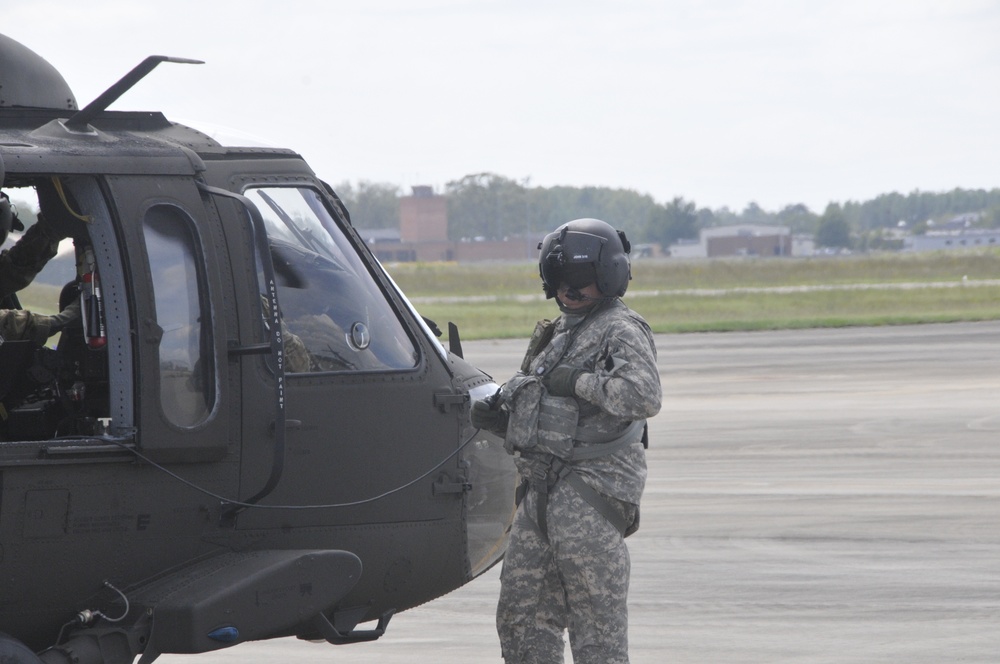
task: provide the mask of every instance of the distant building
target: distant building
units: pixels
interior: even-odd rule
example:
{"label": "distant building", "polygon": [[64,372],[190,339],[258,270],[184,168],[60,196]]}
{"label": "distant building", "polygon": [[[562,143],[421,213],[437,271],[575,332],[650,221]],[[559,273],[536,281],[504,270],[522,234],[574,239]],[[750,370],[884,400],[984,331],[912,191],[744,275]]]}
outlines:
{"label": "distant building", "polygon": [[703,258],[733,256],[793,256],[793,238],[789,227],[743,224],[730,226],[711,227],[701,230],[698,241],[687,240],[679,242],[669,247],[669,255],[676,257],[699,257]]}
{"label": "distant building", "polygon": [[959,230],[968,229],[975,225],[982,217],[981,213],[975,212],[957,215],[945,222],[937,225],[937,230]]}
{"label": "distant building", "polygon": [[494,260],[537,260],[537,247],[542,235],[516,236],[504,241],[454,241],[448,239],[447,197],[435,194],[430,186],[413,186],[412,195],[400,198],[400,229],[358,229],[359,233],[379,260],[383,262],[438,262],[442,261],[475,262]]}
{"label": "distant building", "polygon": [[812,256],[816,251],[815,238],[811,235],[797,234],[792,236],[792,256]]}
{"label": "distant building", "polygon": [[434,194],[431,186],[414,186],[412,189],[413,195],[399,198],[400,240],[405,243],[440,242],[448,240],[448,226],[447,197]]}
{"label": "distant building", "polygon": [[397,244],[401,242],[400,232],[398,228],[383,228],[377,229],[361,228],[356,230],[366,244],[370,245],[379,244]]}
{"label": "distant building", "polygon": [[668,247],[668,253],[671,257],[678,258],[707,258],[707,253],[706,246],[699,240],[683,239]]}
{"label": "distant building", "polygon": [[993,247],[1000,246],[1000,229],[964,229],[960,230],[929,231],[925,234],[909,236],[904,239],[904,251],[919,252],[950,249],[968,249],[980,247]]}

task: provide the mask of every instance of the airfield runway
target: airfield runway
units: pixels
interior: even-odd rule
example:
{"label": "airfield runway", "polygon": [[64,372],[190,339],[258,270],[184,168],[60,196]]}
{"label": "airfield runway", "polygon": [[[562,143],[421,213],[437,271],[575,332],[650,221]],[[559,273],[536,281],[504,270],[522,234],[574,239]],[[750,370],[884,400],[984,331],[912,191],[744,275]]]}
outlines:
{"label": "airfield runway", "polygon": [[[697,663],[997,663],[1000,653],[1000,322],[983,323],[827,330],[657,336],[665,409],[651,422],[650,474],[643,502],[641,530],[628,540],[633,566],[630,612],[632,664]],[[163,655],[161,662],[284,662],[501,664],[493,614],[499,587],[497,567],[465,588],[394,618],[384,639],[372,644],[336,647],[286,640],[249,644],[196,658]],[[518,366],[525,341],[465,342],[465,356],[502,381]]]}

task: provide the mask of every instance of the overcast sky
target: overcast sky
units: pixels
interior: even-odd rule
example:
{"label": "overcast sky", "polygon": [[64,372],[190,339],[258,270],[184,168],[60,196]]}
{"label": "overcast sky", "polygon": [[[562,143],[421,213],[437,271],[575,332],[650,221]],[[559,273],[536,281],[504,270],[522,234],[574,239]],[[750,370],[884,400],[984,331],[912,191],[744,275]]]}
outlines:
{"label": "overcast sky", "polygon": [[200,66],[163,64],[111,108],[122,110],[160,110],[170,119],[219,127],[302,153],[323,180],[442,186],[467,174],[488,171],[534,185],[609,186],[646,192],[662,203],[680,195],[700,207],[742,209],[752,201],[771,211],[799,201],[820,213],[830,201],[867,200],[881,193],[999,187],[1000,179],[1000,0],[370,0],[166,0],[5,0],[1,31],[44,56],[63,73],[82,107],[148,54],[204,59]]}

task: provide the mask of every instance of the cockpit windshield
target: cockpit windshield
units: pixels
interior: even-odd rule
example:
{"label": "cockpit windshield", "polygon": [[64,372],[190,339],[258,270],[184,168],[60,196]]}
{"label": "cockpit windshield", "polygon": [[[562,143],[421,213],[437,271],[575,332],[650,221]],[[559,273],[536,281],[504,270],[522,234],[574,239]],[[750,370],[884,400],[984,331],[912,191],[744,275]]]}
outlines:
{"label": "cockpit windshield", "polygon": [[347,238],[334,221],[316,191],[303,187],[259,187],[246,190],[245,194],[258,207],[265,222],[276,279],[286,360],[285,371],[291,373],[400,370],[414,368],[418,358],[414,344],[383,293]]}

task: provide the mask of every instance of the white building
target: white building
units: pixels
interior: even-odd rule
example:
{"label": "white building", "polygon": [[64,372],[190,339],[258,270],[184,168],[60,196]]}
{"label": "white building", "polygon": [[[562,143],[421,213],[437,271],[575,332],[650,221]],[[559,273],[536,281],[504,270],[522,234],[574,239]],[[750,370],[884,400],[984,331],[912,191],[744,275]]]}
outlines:
{"label": "white building", "polygon": [[685,240],[669,246],[669,252],[672,257],[699,258],[733,256],[753,256],[770,257],[795,255],[795,247],[803,244],[798,240],[794,241],[789,227],[746,224],[711,227],[700,230],[699,241]]}
{"label": "white building", "polygon": [[930,231],[923,235],[913,235],[904,239],[904,250],[918,252],[951,249],[969,249],[981,247],[993,247],[1000,246],[1000,229],[961,229],[963,230]]}

